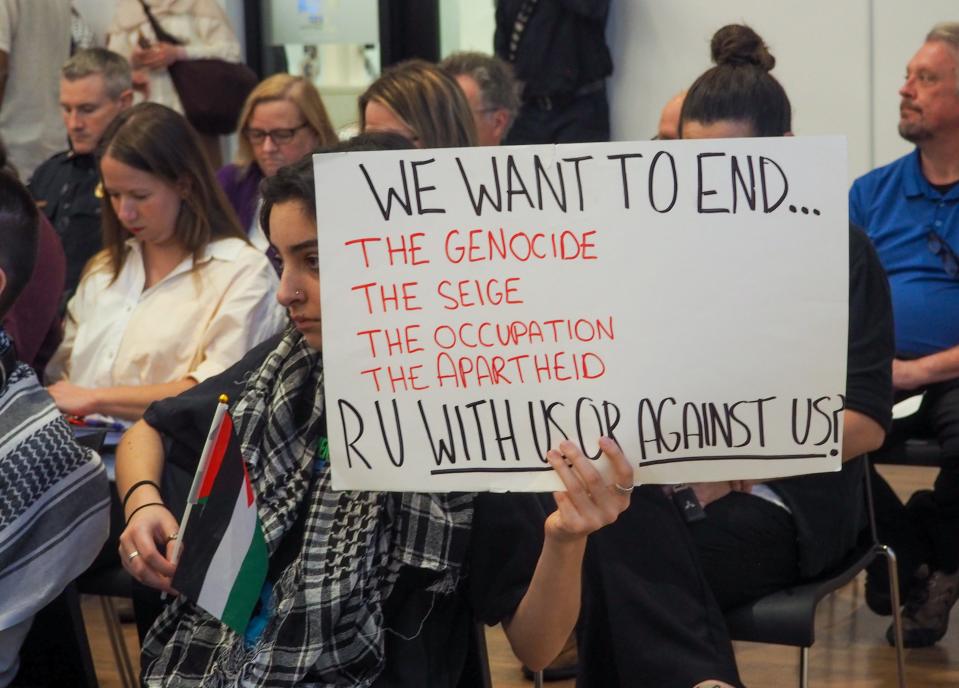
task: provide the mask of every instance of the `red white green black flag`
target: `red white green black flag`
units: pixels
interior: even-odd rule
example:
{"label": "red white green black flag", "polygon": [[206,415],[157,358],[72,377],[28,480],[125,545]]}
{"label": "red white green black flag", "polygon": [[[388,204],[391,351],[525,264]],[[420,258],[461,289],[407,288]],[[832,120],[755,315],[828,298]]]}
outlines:
{"label": "red white green black flag", "polygon": [[238,633],[243,634],[257,602],[267,571],[268,555],[257,512],[256,501],[227,406],[225,396],[221,396],[201,458],[181,524],[179,540],[182,550],[174,553],[174,561],[179,561],[171,586]]}

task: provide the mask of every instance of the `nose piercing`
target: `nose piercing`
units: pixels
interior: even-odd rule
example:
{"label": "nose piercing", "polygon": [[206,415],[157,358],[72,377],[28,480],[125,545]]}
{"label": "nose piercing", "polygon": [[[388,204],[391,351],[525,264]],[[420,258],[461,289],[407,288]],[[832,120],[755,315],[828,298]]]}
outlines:
{"label": "nose piercing", "polygon": [[302,297],[303,295],[303,291],[299,290],[296,290],[294,293],[296,297]]}

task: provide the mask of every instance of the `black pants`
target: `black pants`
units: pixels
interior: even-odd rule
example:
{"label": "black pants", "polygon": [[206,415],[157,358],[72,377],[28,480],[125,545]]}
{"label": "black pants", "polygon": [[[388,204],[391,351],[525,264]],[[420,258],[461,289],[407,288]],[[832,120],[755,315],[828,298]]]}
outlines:
{"label": "black pants", "polygon": [[741,686],[731,645],[722,614],[703,574],[691,535],[673,502],[656,486],[641,486],[634,491],[630,506],[614,523],[589,536],[583,572],[583,607],[578,628],[579,664],[578,688],[600,687],[605,688],[627,687],[686,688],[706,679],[717,679]]}
{"label": "black pants", "polygon": [[733,492],[705,507],[706,518],[689,524],[690,532],[699,552],[704,574],[721,609],[728,610],[795,583],[799,580],[797,532],[793,516],[783,508],[764,499],[740,492]]}
{"label": "black pants", "polygon": [[608,141],[610,136],[609,111],[605,89],[574,98],[567,102],[558,102],[548,109],[540,102],[532,101],[523,104],[517,117],[505,140],[506,145],[532,144],[598,142]]}
{"label": "black pants", "polygon": [[883,447],[873,455],[875,461],[894,460],[904,441],[909,437],[930,436],[937,440],[941,448],[940,470],[932,491],[918,493],[904,506],[885,480],[874,469],[871,474],[875,503],[879,540],[891,546],[899,558],[901,578],[912,573],[919,564],[928,563],[933,568],[950,573],[959,569],[959,379],[928,386],[920,410],[911,417],[895,421]]}

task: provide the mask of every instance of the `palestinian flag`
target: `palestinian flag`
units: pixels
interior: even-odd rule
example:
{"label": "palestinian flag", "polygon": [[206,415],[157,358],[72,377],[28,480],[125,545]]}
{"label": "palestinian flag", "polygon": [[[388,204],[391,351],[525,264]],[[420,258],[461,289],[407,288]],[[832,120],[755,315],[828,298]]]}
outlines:
{"label": "palestinian flag", "polygon": [[177,567],[172,583],[175,589],[239,634],[243,635],[258,600],[267,573],[268,555],[258,516],[255,496],[240,451],[232,421],[222,397],[204,450],[181,526],[179,541],[182,545]]}

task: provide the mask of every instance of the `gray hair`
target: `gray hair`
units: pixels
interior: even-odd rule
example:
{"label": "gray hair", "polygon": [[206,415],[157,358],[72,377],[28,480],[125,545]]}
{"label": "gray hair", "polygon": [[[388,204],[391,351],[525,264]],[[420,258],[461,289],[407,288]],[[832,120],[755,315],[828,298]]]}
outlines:
{"label": "gray hair", "polygon": [[926,37],[926,41],[941,41],[950,45],[954,50],[959,51],[959,22],[939,22],[929,32]]}
{"label": "gray hair", "polygon": [[484,108],[503,109],[509,113],[511,125],[520,105],[519,86],[514,76],[512,66],[499,58],[479,52],[464,52],[452,53],[441,62],[440,67],[453,77],[463,75],[471,77],[477,84],[483,101]]}
{"label": "gray hair", "polygon": [[75,81],[93,75],[102,75],[105,83],[107,96],[116,101],[126,91],[132,89],[132,77],[131,68],[127,60],[122,56],[104,48],[96,47],[78,51],[65,62],[61,70],[61,76],[68,81]]}

